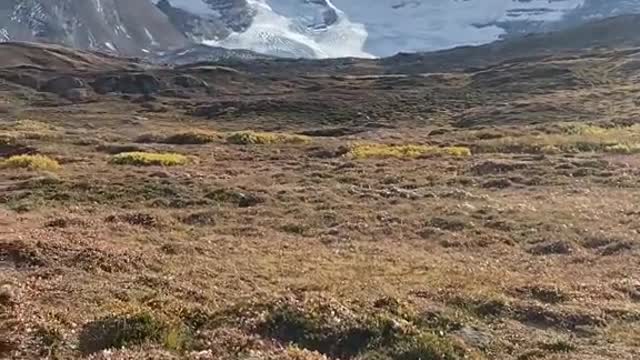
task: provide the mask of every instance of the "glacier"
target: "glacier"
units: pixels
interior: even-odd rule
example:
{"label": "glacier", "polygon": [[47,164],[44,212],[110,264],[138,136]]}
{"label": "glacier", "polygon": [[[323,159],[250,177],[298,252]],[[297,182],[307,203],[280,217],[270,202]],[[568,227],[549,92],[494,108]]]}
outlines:
{"label": "glacier", "polygon": [[[560,21],[567,12],[583,7],[585,0],[423,0],[382,0],[368,1],[346,0],[240,0],[231,2],[236,6],[246,6],[252,9],[253,18],[247,30],[232,32],[222,39],[201,39],[204,44],[236,49],[248,49],[271,55],[290,57],[328,58],[337,57],[374,57],[389,56],[401,52],[431,51],[462,45],[475,45],[495,41],[505,34],[505,29],[497,23],[512,21]],[[221,0],[169,0],[172,6],[203,16],[215,17],[220,15],[213,11],[214,4]]]}

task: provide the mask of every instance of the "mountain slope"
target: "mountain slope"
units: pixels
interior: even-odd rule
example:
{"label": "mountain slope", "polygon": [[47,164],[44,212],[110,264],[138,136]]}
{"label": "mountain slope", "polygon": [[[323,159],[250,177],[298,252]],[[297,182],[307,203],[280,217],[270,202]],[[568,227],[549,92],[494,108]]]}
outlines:
{"label": "mountain slope", "polygon": [[8,43],[0,43],[0,69],[30,68],[33,69],[54,70],[60,72],[83,71],[107,71],[116,70],[135,69],[144,67],[143,65],[131,59],[120,58],[102,53],[83,51],[52,44],[20,43],[6,42]]}
{"label": "mountain slope", "polygon": [[0,6],[0,39],[16,41],[35,41],[56,43],[78,48],[100,50],[129,55],[143,55],[148,52],[184,46],[188,43],[186,37],[170,25],[165,15],[148,0],[101,0],[97,1],[77,0],[4,0]]}

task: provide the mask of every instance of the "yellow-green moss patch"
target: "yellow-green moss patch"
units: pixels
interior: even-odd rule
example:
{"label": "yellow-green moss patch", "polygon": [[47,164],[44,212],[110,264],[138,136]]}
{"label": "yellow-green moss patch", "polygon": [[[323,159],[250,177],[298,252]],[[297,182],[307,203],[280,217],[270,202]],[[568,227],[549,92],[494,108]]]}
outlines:
{"label": "yellow-green moss patch", "polygon": [[296,134],[276,133],[266,132],[244,131],[230,133],[226,139],[229,143],[242,145],[257,144],[303,144],[308,143],[312,140],[310,137]]}
{"label": "yellow-green moss patch", "polygon": [[59,169],[60,167],[59,163],[55,160],[43,155],[17,155],[0,162],[0,168],[12,168],[16,169],[20,168],[25,169],[38,170],[53,171]]}
{"label": "yellow-green moss patch", "polygon": [[357,159],[378,158],[415,158],[428,155],[446,155],[460,157],[470,156],[471,152],[469,148],[456,146],[452,147],[441,147],[422,145],[399,145],[377,144],[358,144],[352,146],[349,152],[350,156]]}
{"label": "yellow-green moss patch", "polygon": [[156,165],[165,166],[175,166],[187,164],[189,160],[189,158],[183,155],[174,153],[156,153],[134,152],[127,152],[114,155],[111,159],[111,163],[121,165],[148,166]]}

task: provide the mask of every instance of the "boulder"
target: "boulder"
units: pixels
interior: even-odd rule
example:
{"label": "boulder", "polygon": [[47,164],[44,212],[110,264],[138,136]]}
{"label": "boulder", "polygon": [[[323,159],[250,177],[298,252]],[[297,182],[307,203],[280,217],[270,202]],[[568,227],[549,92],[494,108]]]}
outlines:
{"label": "boulder", "polygon": [[64,75],[49,80],[42,86],[41,90],[47,92],[56,93],[54,94],[62,95],[66,93],[72,89],[82,89],[88,87],[85,81],[76,77]]}
{"label": "boulder", "polygon": [[181,75],[173,78],[173,83],[178,86],[185,88],[208,88],[209,86],[207,82],[197,77],[190,75]]}

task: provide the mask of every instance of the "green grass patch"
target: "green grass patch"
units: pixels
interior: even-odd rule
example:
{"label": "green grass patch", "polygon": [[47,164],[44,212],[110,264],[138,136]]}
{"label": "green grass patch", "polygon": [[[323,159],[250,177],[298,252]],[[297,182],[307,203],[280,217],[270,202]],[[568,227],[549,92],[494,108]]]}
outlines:
{"label": "green grass patch", "polygon": [[135,152],[127,152],[114,155],[111,159],[111,163],[121,165],[147,166],[151,166],[155,165],[160,166],[175,166],[188,164],[189,160],[188,157],[180,154],[172,153],[157,153]]}
{"label": "green grass patch", "polygon": [[55,160],[46,156],[40,155],[17,155],[0,162],[0,168],[23,169],[37,170],[44,171],[54,171],[60,169],[59,163]]}
{"label": "green grass patch", "polygon": [[228,143],[240,145],[263,144],[305,144],[311,142],[311,137],[296,134],[276,133],[266,132],[244,131],[230,133],[226,138]]}
{"label": "green grass patch", "polygon": [[399,145],[377,144],[358,144],[352,146],[348,154],[350,156],[357,159],[380,158],[416,158],[431,155],[445,155],[459,157],[466,157],[471,156],[471,149],[464,147],[441,147],[421,145]]}

